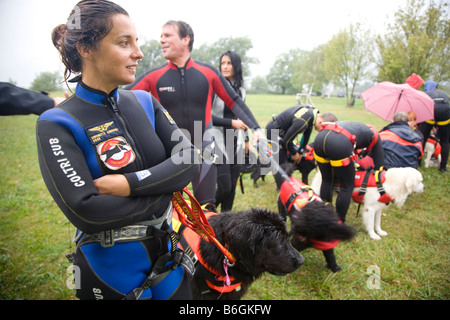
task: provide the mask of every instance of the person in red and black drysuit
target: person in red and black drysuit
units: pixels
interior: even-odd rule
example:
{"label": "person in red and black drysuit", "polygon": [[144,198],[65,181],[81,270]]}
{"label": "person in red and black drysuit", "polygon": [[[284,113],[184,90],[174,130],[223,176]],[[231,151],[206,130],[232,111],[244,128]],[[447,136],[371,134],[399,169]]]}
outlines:
{"label": "person in red and black drysuit", "polygon": [[331,202],[333,187],[335,182],[339,183],[339,192],[337,196],[335,207],[342,221],[344,222],[351,200],[355,177],[355,165],[354,163],[356,150],[360,150],[365,149],[365,153],[371,153],[374,163],[374,169],[378,170],[384,166],[384,152],[381,139],[374,128],[362,123],[347,121],[338,121],[334,123],[322,123],[322,128],[319,132],[313,144],[314,154],[316,160],[322,176],[322,182],[320,192],[321,198],[326,201]]}
{"label": "person in red and black drysuit", "polygon": [[259,125],[248,107],[218,70],[214,67],[208,64],[196,61],[190,57],[194,39],[194,35],[190,26],[182,21],[168,21],[162,28],[160,44],[164,55],[168,62],[164,65],[141,74],[134,82],[125,89],[149,91],[166,108],[179,127],[187,130],[193,144],[202,151],[203,160],[201,166],[201,172],[192,183],[194,194],[201,205],[210,204],[214,206],[215,202],[216,169],[213,162],[214,152],[213,137],[203,133],[212,127],[211,109],[214,93],[224,101],[225,105],[233,111],[235,115],[250,128],[255,130],[255,139],[262,135]]}

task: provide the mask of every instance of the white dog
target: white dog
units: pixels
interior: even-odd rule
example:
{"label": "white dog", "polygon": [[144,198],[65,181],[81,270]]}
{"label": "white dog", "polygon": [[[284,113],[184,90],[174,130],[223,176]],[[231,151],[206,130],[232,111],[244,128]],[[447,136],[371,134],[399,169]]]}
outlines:
{"label": "white dog", "polygon": [[425,168],[432,167],[439,167],[441,161],[441,157],[440,153],[437,157],[438,158],[433,157],[436,148],[436,144],[427,141],[425,147],[424,154],[426,155],[425,162]]}
{"label": "white dog", "polygon": [[[421,173],[417,170],[408,166],[407,168],[392,168],[387,170],[383,186],[387,194],[393,199],[393,203],[398,207],[402,207],[409,195],[414,192],[417,193],[422,193],[424,189],[423,178]],[[377,187],[368,187],[364,197],[364,204],[362,216],[365,228],[370,237],[375,240],[381,240],[380,236],[385,236],[388,234],[381,229],[381,218],[382,210],[386,208],[386,204],[378,201],[380,194],[377,189]],[[311,187],[316,194],[320,196],[320,187],[322,179],[319,169],[311,184]],[[354,192],[359,191],[359,188],[355,188]]]}

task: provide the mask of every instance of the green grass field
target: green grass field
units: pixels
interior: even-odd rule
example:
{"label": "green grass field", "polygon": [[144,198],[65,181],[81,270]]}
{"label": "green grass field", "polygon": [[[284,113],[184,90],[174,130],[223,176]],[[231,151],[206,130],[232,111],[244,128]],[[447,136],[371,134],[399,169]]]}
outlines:
{"label": "green grass field", "polygon": [[[448,174],[440,174],[436,168],[421,169],[426,187],[424,193],[411,195],[402,209],[391,206],[383,217],[382,226],[389,234],[380,241],[371,240],[363,231],[361,217],[356,215],[357,207],[353,203],[347,215],[347,222],[360,231],[352,242],[342,243],[335,249],[338,263],[343,270],[335,275],[325,268],[325,261],[320,251],[310,249],[302,253],[307,262],[295,272],[283,278],[265,274],[252,285],[246,299],[299,300],[446,300],[450,297],[449,274],[449,229],[450,187]],[[69,261],[64,256],[75,248],[71,241],[74,230],[51,198],[42,180],[38,164],[35,137],[36,115],[0,117],[0,296],[0,300],[58,300],[75,299],[74,291],[67,287]],[[234,210],[244,210],[254,206],[277,210],[277,194],[273,176],[268,176],[264,182],[259,181],[259,188],[254,188],[248,174],[244,178],[245,194],[237,190]],[[357,100],[354,108],[345,108],[345,100],[337,98],[327,99],[314,98],[314,104],[323,112],[332,111],[342,120],[352,120],[372,124],[379,130],[387,123],[363,109],[362,100]],[[261,125],[265,126],[273,114],[295,104],[295,96],[263,95],[249,95],[246,100]],[[374,275],[371,270],[379,267],[379,281],[372,282]]]}

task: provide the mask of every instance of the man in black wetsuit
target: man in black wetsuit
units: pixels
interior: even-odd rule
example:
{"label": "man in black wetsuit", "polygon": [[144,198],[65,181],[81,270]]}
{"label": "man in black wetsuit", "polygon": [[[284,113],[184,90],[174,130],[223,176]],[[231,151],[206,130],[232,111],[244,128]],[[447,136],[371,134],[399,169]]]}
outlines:
{"label": "man in black wetsuit", "polygon": [[374,162],[374,170],[380,170],[384,165],[384,152],[382,142],[378,134],[374,128],[362,123],[347,121],[338,121],[334,123],[322,123],[322,128],[319,132],[313,144],[314,154],[316,160],[322,176],[322,182],[320,192],[321,198],[326,201],[331,202],[333,185],[338,180],[340,189],[336,201],[336,210],[343,222],[345,222],[345,217],[349,207],[354,186],[355,175],[354,154],[357,150],[361,150],[365,149],[366,153],[370,152]]}
{"label": "man in black wetsuit", "polygon": [[212,137],[204,133],[212,127],[211,107],[214,93],[218,95],[225,103],[247,126],[255,131],[256,138],[262,135],[259,125],[248,107],[218,70],[211,65],[193,60],[190,55],[193,46],[194,36],[192,29],[187,23],[180,21],[170,21],[163,25],[160,43],[165,58],[169,61],[164,65],[141,74],[134,83],[126,87],[125,89],[149,91],[166,108],[178,126],[188,131],[186,134],[194,145],[202,151],[203,160],[201,166],[201,172],[192,182],[194,194],[200,204],[215,204],[216,168],[213,163],[214,142]]}
{"label": "man in black wetsuit", "polygon": [[[275,159],[278,159],[278,163],[281,164],[288,162],[288,153],[290,154],[291,160],[294,164],[298,164],[301,160],[303,152],[306,148],[313,128],[320,131],[322,120],[322,116],[319,114],[318,109],[304,105],[297,105],[289,108],[277,115],[273,116],[273,120],[268,123],[266,127],[266,134],[269,140],[279,144],[279,147],[272,146],[272,150]],[[283,179],[279,172],[275,172],[274,175],[278,190],[283,183]],[[298,150],[294,140],[299,134],[303,134],[299,149]]]}

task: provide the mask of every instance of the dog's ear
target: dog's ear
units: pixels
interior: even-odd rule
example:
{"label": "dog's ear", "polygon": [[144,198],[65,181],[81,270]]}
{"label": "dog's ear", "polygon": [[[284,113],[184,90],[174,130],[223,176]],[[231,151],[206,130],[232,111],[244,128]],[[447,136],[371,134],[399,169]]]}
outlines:
{"label": "dog's ear", "polygon": [[411,175],[407,177],[405,185],[407,192],[410,194],[414,192],[414,189],[417,183],[418,183],[417,178],[415,175]]}

